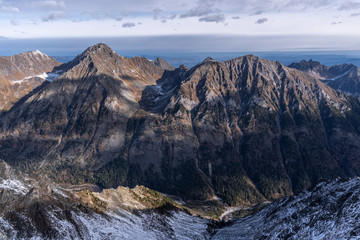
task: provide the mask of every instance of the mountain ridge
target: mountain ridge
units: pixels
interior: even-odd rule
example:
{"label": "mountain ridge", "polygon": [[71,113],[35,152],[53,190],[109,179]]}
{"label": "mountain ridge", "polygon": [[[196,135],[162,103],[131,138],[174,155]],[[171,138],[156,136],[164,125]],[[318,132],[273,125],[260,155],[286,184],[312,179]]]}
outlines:
{"label": "mountain ridge", "polygon": [[52,72],[55,67],[61,65],[56,60],[44,54],[37,50],[31,51],[12,56],[0,57],[0,112],[9,110],[12,106],[15,103],[34,89],[42,84],[46,80],[48,72]]}
{"label": "mountain ridge", "polygon": [[359,98],[360,96],[360,71],[358,67],[352,64],[345,64],[330,66],[326,66],[317,61],[313,61],[310,59],[309,61],[303,60],[299,63],[293,63],[289,65],[289,67],[298,69],[309,73],[315,77],[325,82],[326,84],[335,89],[345,93],[345,94]]}

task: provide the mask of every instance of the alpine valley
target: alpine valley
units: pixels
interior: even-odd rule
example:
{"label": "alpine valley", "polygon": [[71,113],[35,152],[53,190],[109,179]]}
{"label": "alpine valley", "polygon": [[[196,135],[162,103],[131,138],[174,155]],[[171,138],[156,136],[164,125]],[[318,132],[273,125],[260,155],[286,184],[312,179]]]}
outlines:
{"label": "alpine valley", "polygon": [[0,238],[13,239],[310,239],[349,239],[360,234],[358,223],[360,160],[360,110],[359,69],[354,65],[346,64],[329,67],[315,61],[303,61],[286,66],[280,63],[249,55],[222,62],[209,57],[189,70],[185,65],[175,68],[159,57],[154,62],[143,57],[128,58],[120,56],[105,44],[98,44],[88,48],[73,60],[63,64],[37,50],[10,57],[0,57]]}

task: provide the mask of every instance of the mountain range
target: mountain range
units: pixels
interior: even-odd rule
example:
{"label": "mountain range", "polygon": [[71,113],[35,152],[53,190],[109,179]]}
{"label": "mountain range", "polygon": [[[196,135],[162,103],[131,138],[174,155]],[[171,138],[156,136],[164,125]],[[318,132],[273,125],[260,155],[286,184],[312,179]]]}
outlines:
{"label": "mountain range", "polygon": [[[155,190],[182,200],[187,211],[215,219],[222,219],[225,212],[275,201],[302,192],[322,180],[360,176],[360,103],[357,97],[358,67],[349,64],[327,67],[311,60],[285,66],[279,62],[266,60],[252,55],[248,55],[222,62],[209,57],[190,69],[183,65],[176,68],[158,57],[154,62],[143,57],[128,58],[120,56],[105,44],[95,44],[67,63],[61,64],[38,51],[2,58],[0,77],[0,91],[6,93],[0,101],[3,111],[0,115],[0,155],[4,171],[21,171],[29,177],[18,180],[2,180],[2,189],[15,188],[2,192],[3,207],[12,202],[9,215],[0,216],[9,234],[19,237],[20,228],[14,225],[25,213],[28,229],[37,221],[50,222],[35,218],[31,211],[52,212],[60,208],[62,213],[51,215],[62,224],[71,223],[71,236],[84,237],[89,221],[104,222],[100,198],[113,207],[113,199],[131,194],[124,203],[115,202],[123,209],[126,204],[137,205],[136,200],[143,199],[152,203],[151,208],[164,206],[155,204],[160,196]],[[56,235],[57,227],[49,226],[45,232],[36,226],[24,238],[38,232],[50,238]],[[38,189],[44,196],[39,203],[30,199],[39,199],[40,193],[33,195],[32,189]],[[30,202],[27,206],[17,207],[18,202]],[[74,189],[81,185],[79,194],[66,189]],[[47,176],[44,184],[37,176]],[[260,211],[256,219],[265,219]],[[140,214],[136,221],[148,218]],[[197,217],[194,222],[205,223]],[[179,231],[170,227],[175,235]],[[176,215],[178,222],[183,216]],[[14,90],[19,95],[12,97]],[[234,225],[243,228],[249,225]],[[162,218],[155,214],[154,219]]]}
{"label": "mountain range", "polygon": [[54,68],[54,71],[63,73],[53,82],[45,82],[34,91],[23,98],[0,117],[0,157],[10,164],[28,172],[45,173],[57,181],[76,184],[83,183],[93,183],[105,188],[121,185],[133,186],[141,184],[153,189],[195,200],[221,199],[229,205],[249,205],[277,199],[305,189],[323,178],[356,176],[360,172],[358,155],[360,146],[359,130],[360,112],[358,101],[334,90],[314,76],[286,66],[250,55],[223,62],[216,61],[210,58],[190,69],[184,66],[174,69],[162,60],[153,62],[144,58],[125,58],[118,55],[105,44],[99,44],[89,48],[70,62]]}

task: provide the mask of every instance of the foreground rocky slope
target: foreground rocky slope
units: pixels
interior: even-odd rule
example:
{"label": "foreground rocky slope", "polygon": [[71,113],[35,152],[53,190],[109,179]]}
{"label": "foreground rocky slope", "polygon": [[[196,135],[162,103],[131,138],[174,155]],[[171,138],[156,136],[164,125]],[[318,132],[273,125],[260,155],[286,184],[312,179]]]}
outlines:
{"label": "foreground rocky slope", "polygon": [[298,69],[306,72],[320,79],[333,88],[340,91],[352,96],[359,98],[360,96],[360,71],[358,67],[352,64],[346,64],[331,66],[331,67],[323,65],[319,62],[310,60],[309,61],[303,60],[299,63],[293,63],[289,65],[289,67]]}
{"label": "foreground rocky slope", "polygon": [[338,179],[334,181],[325,181],[317,185],[309,191],[307,191],[295,196],[285,198],[266,207],[260,211],[252,215],[236,221],[232,226],[219,230],[212,239],[235,239],[239,240],[246,239],[344,239],[358,239],[360,234],[359,223],[359,214],[360,204],[359,200],[360,188],[360,180],[356,177],[355,179],[345,180]]}
{"label": "foreground rocky slope", "polygon": [[4,162],[0,162],[0,237],[4,239],[140,239],[206,239],[210,236],[207,232],[207,220],[192,216],[172,206],[170,200],[161,194],[143,187],[129,188],[107,189],[100,193],[92,192],[86,190],[75,192],[60,187],[47,179],[34,179],[15,171]]}
{"label": "foreground rocky slope", "polygon": [[55,60],[37,50],[8,57],[0,57],[0,113],[5,110],[7,110],[22,97],[29,93],[47,79],[52,76],[46,73],[52,72],[53,68],[61,64]]}
{"label": "foreground rocky slope", "polygon": [[[290,239],[351,239],[359,236],[359,207],[360,182],[358,178],[346,180],[339,179],[321,182],[307,191],[275,202],[266,206],[254,214],[227,223],[221,222],[215,222],[192,216],[176,207],[177,203],[162,194],[140,186],[133,189],[121,187],[114,189],[107,189],[100,192],[92,192],[88,190],[71,190],[57,185],[42,176],[34,178],[14,170],[1,160],[0,165],[0,237],[6,239],[180,239]],[[250,211],[243,208],[241,211]]]}
{"label": "foreground rocky slope", "polygon": [[184,66],[174,69],[159,60],[153,62],[143,58],[128,59],[118,55],[103,43],[90,48],[70,62],[56,69],[64,72],[56,81],[46,84],[17,104],[0,118],[0,157],[12,165],[30,172],[46,173],[58,181],[70,183],[95,183],[102,187],[133,186],[138,184],[183,197],[188,200],[224,202],[233,206],[251,205],[284,197],[307,188],[321,179],[359,175],[360,129],[360,106],[359,101],[336,91],[309,74],[285,66],[277,62],[269,61],[250,55],[223,62],[215,61],[210,58],[190,69]]}

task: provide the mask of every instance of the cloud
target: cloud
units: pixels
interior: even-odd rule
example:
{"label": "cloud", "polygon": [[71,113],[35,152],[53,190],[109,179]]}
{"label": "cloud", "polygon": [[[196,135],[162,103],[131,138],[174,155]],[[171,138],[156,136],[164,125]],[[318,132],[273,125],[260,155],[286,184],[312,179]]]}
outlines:
{"label": "cloud", "polygon": [[175,19],[177,15],[175,14],[168,16],[163,16],[161,17],[161,21],[162,23],[166,23],[168,19],[169,20],[174,20]]}
{"label": "cloud", "polygon": [[241,18],[239,16],[235,16],[231,18],[234,19],[236,20]]}
{"label": "cloud", "polygon": [[255,23],[256,24],[262,24],[268,21],[268,18],[262,18],[258,19]]}
{"label": "cloud", "polygon": [[47,0],[43,1],[37,1],[32,3],[32,6],[35,7],[42,7],[54,9],[65,8],[66,6],[64,1]]}
{"label": "cloud", "polygon": [[214,14],[216,15],[211,15],[203,17],[198,20],[201,22],[215,22],[217,23],[226,21],[225,20],[225,15],[223,14]]}
{"label": "cloud", "polygon": [[217,12],[220,10],[214,10],[213,7],[215,3],[215,1],[213,0],[199,0],[197,6],[189,10],[185,13],[181,15],[180,14],[180,18],[197,17],[202,17],[215,12]]}
{"label": "cloud", "polygon": [[18,13],[20,12],[19,8],[18,8],[11,6],[1,6],[0,9],[1,10],[9,12]]}
{"label": "cloud", "polygon": [[264,12],[260,10],[257,11],[249,14],[249,16],[254,16],[263,14]]}
{"label": "cloud", "polygon": [[332,22],[331,25],[336,25],[344,23],[341,21],[337,21],[339,22]]}
{"label": "cloud", "polygon": [[360,7],[360,2],[354,2],[350,1],[352,2],[347,2],[342,4],[342,5],[337,9],[341,11],[344,10],[348,10],[359,9]]}
{"label": "cloud", "polygon": [[360,13],[354,13],[349,16],[351,17],[356,17],[360,16]]}
{"label": "cloud", "polygon": [[160,15],[160,14],[162,11],[163,10],[159,8],[155,8],[154,10],[153,8],[153,19],[155,20],[159,19]]}
{"label": "cloud", "polygon": [[43,22],[50,22],[57,21],[63,19],[67,17],[67,14],[65,12],[61,11],[55,11],[53,12],[52,12],[47,16],[44,18],[43,17]]}
{"label": "cloud", "polygon": [[126,28],[131,28],[136,26],[136,24],[132,22],[127,22],[121,25],[123,26],[121,27]]}
{"label": "cloud", "polygon": [[13,18],[10,22],[11,22],[11,24],[15,26],[19,25],[19,21],[17,19]]}

